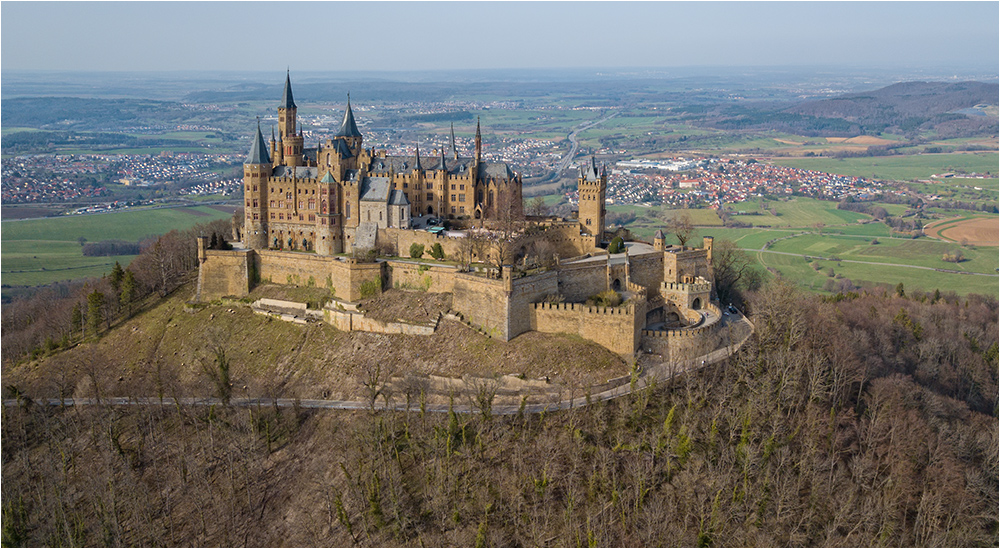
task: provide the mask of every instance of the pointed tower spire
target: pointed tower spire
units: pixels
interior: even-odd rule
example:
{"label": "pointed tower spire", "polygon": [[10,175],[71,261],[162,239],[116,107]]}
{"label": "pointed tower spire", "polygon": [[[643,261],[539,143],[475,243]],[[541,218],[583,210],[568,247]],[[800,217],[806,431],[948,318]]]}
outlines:
{"label": "pointed tower spire", "polygon": [[482,143],[480,121],[477,115],[477,125],[475,139],[475,155],[477,163],[481,161],[482,147]]}
{"label": "pointed tower spire", "polygon": [[258,117],[257,131],[250,150],[245,160],[245,164],[270,164],[270,160],[268,155],[267,148],[260,127],[260,122]]}
{"label": "pointed tower spire", "polygon": [[294,102],[290,82],[290,69],[286,74],[286,80],[281,104],[279,108],[290,109],[295,109],[297,108]]}
{"label": "pointed tower spire", "polygon": [[[456,140],[454,130],[454,122],[451,122],[451,146],[454,157],[457,161],[458,157],[458,153],[456,144]],[[442,148],[442,157],[444,153]]]}
{"label": "pointed tower spire", "polygon": [[419,141],[416,145],[415,164],[414,169],[417,170],[423,170],[420,160],[419,147]]}
{"label": "pointed tower spire", "polygon": [[343,120],[340,128],[336,134],[337,137],[360,137],[362,136],[357,127],[351,106],[349,93],[348,95],[347,106]]}
{"label": "pointed tower spire", "polygon": [[440,161],[439,165],[437,169],[441,171],[447,171],[447,168],[445,156],[445,151],[443,146],[440,151]]}

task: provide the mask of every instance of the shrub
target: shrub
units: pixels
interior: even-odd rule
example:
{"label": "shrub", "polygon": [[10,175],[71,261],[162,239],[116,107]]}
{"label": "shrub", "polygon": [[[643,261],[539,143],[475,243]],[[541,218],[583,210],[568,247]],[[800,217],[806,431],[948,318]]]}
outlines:
{"label": "shrub", "polygon": [[622,299],[621,294],[613,290],[607,290],[588,298],[586,303],[588,306],[609,307],[616,307],[622,303]]}
{"label": "shrub", "polygon": [[446,256],[440,243],[435,243],[430,250],[430,254],[434,259],[441,260]]}
{"label": "shrub", "polygon": [[425,246],[417,243],[413,243],[410,247],[409,252],[411,258],[416,259],[420,258],[424,254]]}
{"label": "shrub", "polygon": [[623,239],[621,236],[616,236],[610,243],[608,247],[608,254],[614,254],[621,253],[625,247]]}

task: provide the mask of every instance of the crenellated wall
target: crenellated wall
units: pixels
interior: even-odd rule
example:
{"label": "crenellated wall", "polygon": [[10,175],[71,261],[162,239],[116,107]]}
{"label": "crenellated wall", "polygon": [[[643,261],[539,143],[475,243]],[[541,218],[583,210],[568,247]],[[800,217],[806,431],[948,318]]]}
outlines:
{"label": "crenellated wall", "polygon": [[576,303],[535,303],[531,305],[531,329],[545,333],[565,333],[574,334],[599,344],[618,354],[632,354],[638,348],[641,327],[645,319],[645,302],[617,307],[599,307]]}

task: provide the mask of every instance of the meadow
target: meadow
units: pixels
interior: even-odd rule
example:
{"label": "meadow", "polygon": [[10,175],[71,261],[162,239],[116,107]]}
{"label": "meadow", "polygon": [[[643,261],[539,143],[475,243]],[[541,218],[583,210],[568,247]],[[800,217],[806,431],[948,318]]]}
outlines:
{"label": "meadow", "polygon": [[875,178],[879,179],[909,181],[930,178],[931,175],[956,171],[987,173],[996,176],[1000,155],[994,152],[982,153],[923,154],[917,155],[850,158],[772,158],[769,162],[779,165],[843,175]]}
{"label": "meadow", "polygon": [[99,257],[84,257],[79,239],[83,238],[90,242],[105,240],[121,240],[132,242],[151,236],[163,234],[175,229],[185,229],[201,223],[230,218],[232,214],[207,206],[198,206],[191,208],[142,209],[102,214],[67,216],[2,222],[2,232],[0,238],[0,261],[2,265],[2,284],[12,286],[33,286],[71,279],[101,276],[110,271],[116,261],[125,266],[135,257],[131,255]]}

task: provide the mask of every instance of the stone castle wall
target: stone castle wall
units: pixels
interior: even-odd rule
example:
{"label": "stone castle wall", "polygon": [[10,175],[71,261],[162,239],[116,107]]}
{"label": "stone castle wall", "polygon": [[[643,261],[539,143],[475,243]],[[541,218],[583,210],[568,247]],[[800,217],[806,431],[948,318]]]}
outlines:
{"label": "stone castle wall", "polygon": [[455,266],[445,265],[429,265],[406,261],[396,260],[385,261],[387,265],[387,286],[400,289],[421,290],[436,293],[453,293],[455,282],[455,275],[459,272]]}
{"label": "stone castle wall", "polygon": [[577,302],[584,302],[590,297],[608,289],[607,282],[607,266],[605,261],[591,261],[593,262],[560,265],[558,272],[558,292],[566,301]]}
{"label": "stone castle wall", "polygon": [[199,250],[200,264],[196,299],[202,301],[210,301],[227,296],[243,297],[249,293],[250,287],[251,269],[253,265],[252,252],[248,250],[238,251]]}
{"label": "stone castle wall", "polygon": [[586,339],[597,343],[618,354],[632,354],[638,347],[641,326],[645,319],[645,310],[642,303],[617,307],[595,307],[577,303],[536,303],[531,305],[531,329],[545,333],[560,333],[577,334]]}
{"label": "stone castle wall", "polygon": [[[641,345],[644,350],[658,354],[671,360],[686,360],[708,352],[718,347],[725,335],[722,323],[717,321],[711,324],[690,328],[685,328],[662,330],[641,330]],[[705,308],[710,310],[721,318],[721,312],[715,304],[710,304]]]}
{"label": "stone castle wall", "polygon": [[489,336],[500,340],[507,341],[513,337],[510,332],[508,321],[510,306],[509,294],[503,280],[488,278],[469,273],[456,273],[454,276],[452,308],[462,314],[467,322],[479,328]]}

